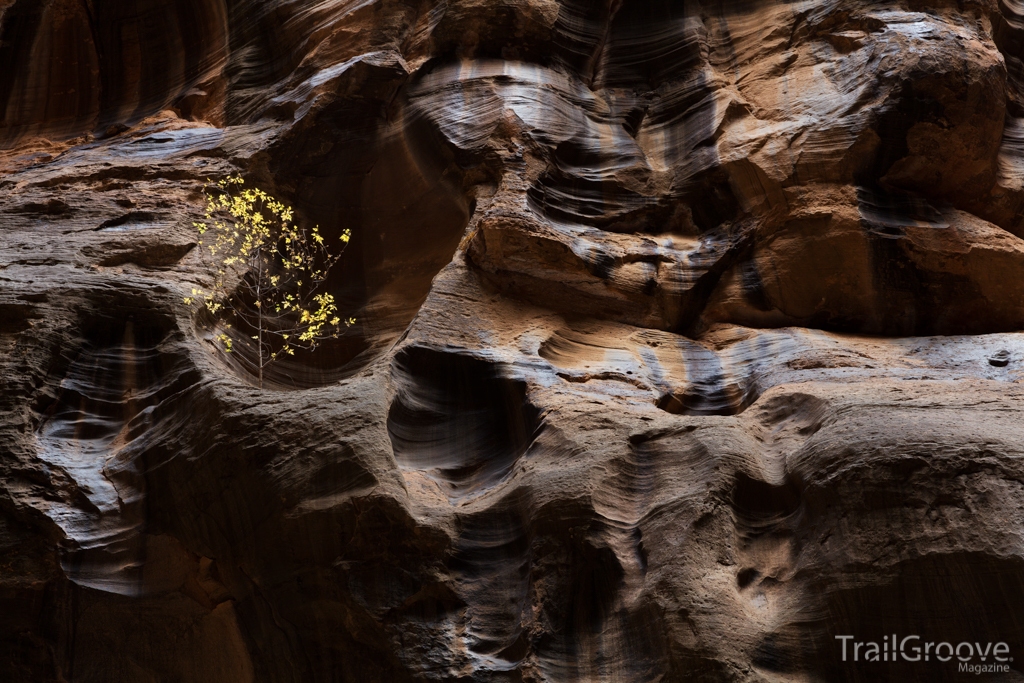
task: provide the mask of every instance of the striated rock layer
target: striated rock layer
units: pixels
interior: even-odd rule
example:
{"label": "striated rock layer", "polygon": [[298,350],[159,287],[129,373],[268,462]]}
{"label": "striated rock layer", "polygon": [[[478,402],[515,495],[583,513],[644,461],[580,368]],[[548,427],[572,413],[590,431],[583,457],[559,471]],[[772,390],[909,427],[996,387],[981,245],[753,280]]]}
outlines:
{"label": "striated rock layer", "polygon": [[[407,682],[961,681],[957,661],[844,662],[838,634],[876,642],[894,634],[935,642],[1004,643],[1014,660],[994,680],[1024,680],[1024,211],[1024,6],[1011,0],[898,1],[466,0],[0,0],[0,681]],[[223,322],[195,318],[182,297],[211,280],[190,222],[201,216],[203,183],[235,172],[282,198],[330,238],[349,228],[354,237],[328,286],[357,324],[340,340],[271,367],[263,392],[254,386],[252,346],[236,331],[236,354],[218,354],[211,341]]]}

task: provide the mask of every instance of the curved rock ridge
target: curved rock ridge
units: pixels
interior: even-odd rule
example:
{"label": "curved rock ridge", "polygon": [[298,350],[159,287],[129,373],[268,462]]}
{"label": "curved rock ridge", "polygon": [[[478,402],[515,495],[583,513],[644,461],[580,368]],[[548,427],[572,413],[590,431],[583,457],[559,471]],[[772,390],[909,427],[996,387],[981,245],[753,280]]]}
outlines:
{"label": "curved rock ridge", "polygon": [[[495,0],[173,0],[0,0],[0,603],[0,681],[136,683],[140,681],[622,683],[964,680],[954,661],[843,662],[839,634],[876,642],[891,633],[936,642],[1005,643],[1014,659],[1000,681],[1023,679],[1024,507],[1024,6],[1010,0],[838,2]],[[212,277],[191,221],[201,218],[205,184],[235,173],[294,206],[299,223],[353,236],[327,287],[355,323],[340,339],[271,366],[259,391],[247,329],[189,309],[182,299]],[[213,337],[232,333],[235,352],[218,353]]]}

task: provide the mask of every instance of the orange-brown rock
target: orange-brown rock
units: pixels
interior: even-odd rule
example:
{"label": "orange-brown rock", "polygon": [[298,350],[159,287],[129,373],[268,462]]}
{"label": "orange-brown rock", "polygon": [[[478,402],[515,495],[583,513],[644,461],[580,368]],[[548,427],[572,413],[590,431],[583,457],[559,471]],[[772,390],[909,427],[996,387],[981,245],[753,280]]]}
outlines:
{"label": "orange-brown rock", "polygon": [[[328,0],[0,0],[0,682],[627,682],[958,681],[966,677],[955,660],[843,662],[840,634],[878,643],[889,634],[935,642],[1004,643],[1013,659],[998,680],[1024,679],[1024,425],[1024,8],[1009,0],[798,2],[639,0]],[[262,392],[253,381],[254,350],[242,328],[193,313],[182,298],[211,280],[194,232],[206,181],[237,173],[295,206],[297,218],[333,238],[348,228],[354,236],[327,286],[356,324],[340,339],[271,366]],[[211,339],[223,330],[235,335],[233,354],[218,353]]]}

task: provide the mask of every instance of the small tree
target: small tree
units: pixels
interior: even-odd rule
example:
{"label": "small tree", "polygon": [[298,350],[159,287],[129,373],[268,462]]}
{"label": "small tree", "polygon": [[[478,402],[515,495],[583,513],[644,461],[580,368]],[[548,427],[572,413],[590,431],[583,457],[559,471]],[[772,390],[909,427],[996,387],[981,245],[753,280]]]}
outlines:
{"label": "small tree", "polygon": [[[217,315],[233,317],[256,333],[251,335],[256,344],[258,380],[262,389],[264,368],[286,355],[294,355],[296,349],[314,350],[323,340],[338,337],[343,328],[354,324],[354,318],[343,319],[338,314],[334,296],[320,289],[350,239],[350,230],[343,231],[337,252],[330,250],[316,227],[304,232],[293,221],[293,210],[258,188],[245,188],[241,176],[232,176],[206,187],[205,220],[192,223],[200,234],[204,252],[216,270],[213,285],[209,290],[194,287],[184,302]],[[225,353],[233,352],[232,338],[225,332],[215,338]]]}

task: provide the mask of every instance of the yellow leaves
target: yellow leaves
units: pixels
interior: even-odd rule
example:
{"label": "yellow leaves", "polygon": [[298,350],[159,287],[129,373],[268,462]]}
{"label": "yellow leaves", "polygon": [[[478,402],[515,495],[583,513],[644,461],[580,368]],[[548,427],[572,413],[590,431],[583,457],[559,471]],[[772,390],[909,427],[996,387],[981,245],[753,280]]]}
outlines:
{"label": "yellow leaves", "polygon": [[[307,231],[294,225],[294,210],[257,187],[246,186],[241,176],[232,176],[207,185],[205,220],[192,223],[216,267],[216,275],[210,292],[196,289],[182,301],[188,306],[200,306],[215,315],[229,315],[243,323],[245,334],[242,339],[250,337],[259,356],[257,366],[261,368],[285,355],[294,356],[296,349],[312,350],[324,339],[338,337],[342,325],[351,326],[356,320],[340,316],[333,295],[323,291],[330,270],[342,253],[332,253],[317,225]],[[227,352],[231,351],[230,336],[217,335],[217,343]],[[351,238],[351,231],[345,230],[339,235],[343,250]]]}
{"label": "yellow leaves", "polygon": [[216,340],[219,341],[224,348],[225,352],[231,353],[233,349],[232,342],[231,338],[225,333],[221,333],[216,336]]}

